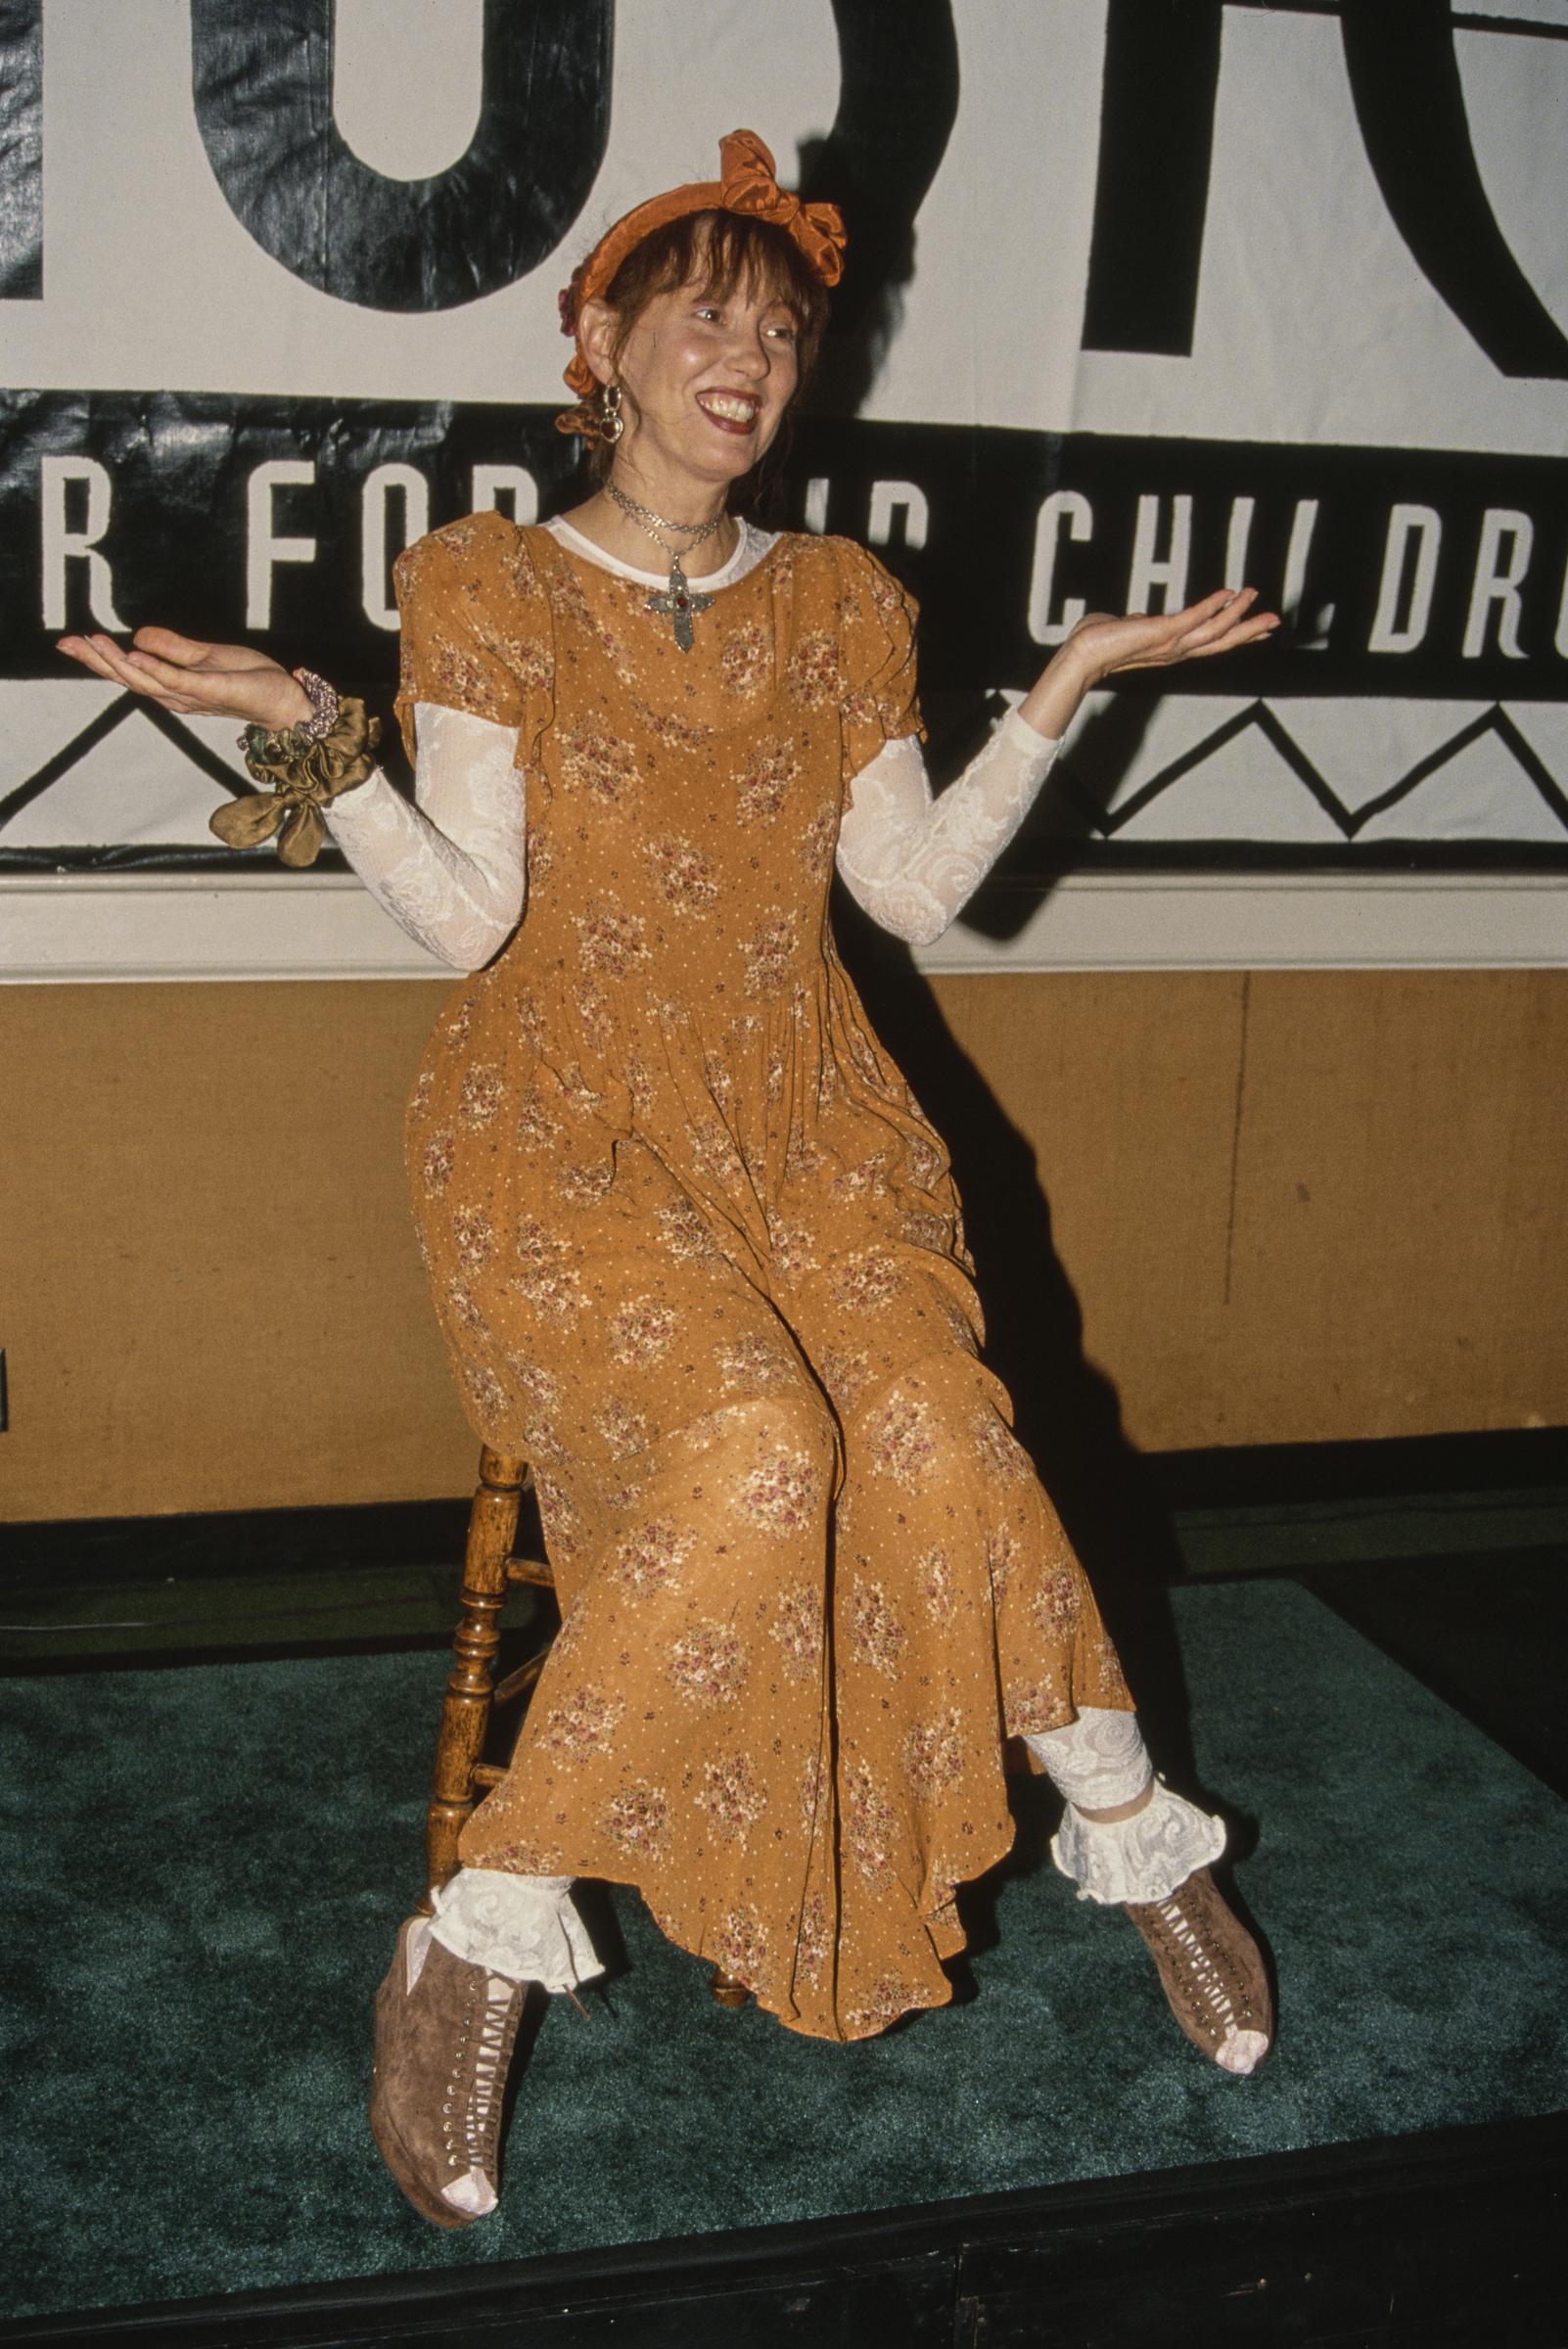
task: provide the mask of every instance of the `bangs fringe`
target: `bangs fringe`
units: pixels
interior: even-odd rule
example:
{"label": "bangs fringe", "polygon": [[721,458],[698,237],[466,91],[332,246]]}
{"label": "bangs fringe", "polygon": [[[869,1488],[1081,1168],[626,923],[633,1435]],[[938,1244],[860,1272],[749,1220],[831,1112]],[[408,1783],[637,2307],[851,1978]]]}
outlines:
{"label": "bangs fringe", "polygon": [[703,294],[724,302],[742,291],[747,299],[770,296],[790,310],[801,337],[803,377],[815,353],[827,319],[828,296],[792,238],[776,224],[721,209],[682,215],[650,234],[627,255],[603,295],[627,331],[648,299],[695,282]]}

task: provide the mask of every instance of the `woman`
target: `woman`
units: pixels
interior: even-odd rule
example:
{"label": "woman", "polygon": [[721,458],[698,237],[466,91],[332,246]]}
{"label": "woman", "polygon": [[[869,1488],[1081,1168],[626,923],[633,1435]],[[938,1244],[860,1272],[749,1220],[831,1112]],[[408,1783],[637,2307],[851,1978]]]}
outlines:
{"label": "woman", "polygon": [[1085,1898],[1128,1907],[1189,2038],[1227,2071],[1254,2069],[1273,2028],[1260,1957],[1208,1876],[1223,1829],[1156,1779],[1084,1574],[1011,1429],[1008,1399],[978,1358],[982,1327],[945,1154],[868,1025],[834,949],[826,903],[833,869],[879,923],[920,942],[945,928],[1023,820],[1084,693],[1114,671],[1227,653],[1274,627],[1247,588],[1165,618],[1084,619],[965,774],[934,805],[919,749],[910,601],[871,556],[847,540],[763,533],[729,509],[778,434],[816,347],[844,245],[838,213],[780,192],[761,142],[738,131],[721,146],[721,177],[657,197],[610,230],[562,296],[577,405],[559,421],[592,440],[599,486],[560,522],[521,530],[491,512],[437,530],[400,558],[401,719],[416,760],[416,808],[376,773],[364,712],[251,652],[142,629],[128,654],[97,635],[62,649],[167,708],[249,719],[252,770],[278,787],[213,819],[229,839],[283,829],[282,852],[307,862],[323,820],[371,888],[414,935],[472,976],[443,1010],[409,1105],[414,1208],[447,1345],[476,1433],[533,1463],[564,1620],[506,1779],[473,1815],[435,1917],[408,1920],[379,2000],[375,2135],[399,2186],[438,2225],[465,2225],[494,2206],[499,2101],[527,1984],[569,1990],[600,1971],[569,1894],[580,1872],[636,1884],[671,1939],[721,1963],[793,2030],[849,2040],[951,1996],[944,1965],[963,1945],[953,1894],[1009,1848],[1003,1741],[1023,1738],[1069,1801],[1052,1853]]}

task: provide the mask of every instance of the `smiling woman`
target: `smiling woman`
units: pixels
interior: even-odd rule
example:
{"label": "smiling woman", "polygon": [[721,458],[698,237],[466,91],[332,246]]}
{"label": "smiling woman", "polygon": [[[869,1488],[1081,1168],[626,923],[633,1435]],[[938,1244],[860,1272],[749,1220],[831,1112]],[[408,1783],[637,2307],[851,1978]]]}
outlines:
{"label": "smiling woman", "polygon": [[[827,297],[822,281],[784,227],[755,216],[715,210],[680,215],[654,230],[624,257],[599,296],[574,281],[562,309],[580,337],[590,394],[563,424],[585,433],[594,446],[590,462],[601,482],[611,473],[616,443],[601,432],[604,392],[619,389],[633,417],[658,428],[635,394],[637,382],[658,384],[669,369],[666,392],[675,398],[675,423],[684,393],[736,440],[750,470],[761,464],[813,364],[826,322]],[[629,448],[621,458],[622,475],[660,463],[658,429],[653,430],[635,461]],[[680,436],[670,457],[699,455],[701,437]],[[735,474],[731,457],[712,453],[727,487]]]}
{"label": "smiling woman", "polygon": [[378,2002],[373,2128],[391,2171],[417,2209],[451,2228],[494,2209],[501,2096],[528,1985],[567,1991],[601,1971],[569,1894],[578,1873],[634,1883],[670,1938],[711,1959],[795,2032],[856,2040],[952,1996],[946,1965],[965,1945],[954,1896],[1010,1847],[1005,1746],[1022,1739],[1069,1801],[1055,1859],[1086,1899],[1124,1908],[1151,1950],[1181,2029],[1224,2072],[1252,2071],[1273,2030],[1263,1960],[1208,1875],[1224,1829],[1156,1779],[1084,1571],[1013,1431],[1010,1399],[980,1358],[982,1320],[947,1154],[869,1023],[831,936],[831,876],[899,937],[934,940],[1022,823],[1085,690],[1115,670],[1216,656],[1263,639],[1274,623],[1245,588],[1160,618],[1084,616],[964,775],[934,803],[919,746],[912,603],[874,558],[850,540],[765,532],[734,509],[777,439],[814,349],[844,244],[838,213],[778,189],[762,143],[741,131],[723,142],[720,180],[671,190],[612,228],[561,298],[575,405],[558,421],[597,444],[599,485],[567,516],[530,528],[482,512],[424,536],[395,566],[402,621],[400,716],[416,764],[414,806],[377,771],[364,711],[253,651],[142,630],[128,654],[105,636],[65,640],[74,658],[169,707],[249,718],[252,771],[277,787],[223,820],[302,862],[324,828],[408,931],[466,973],[432,1036],[407,1113],[414,1213],[452,1366],[477,1436],[533,1466],[563,1620],[507,1774],[466,1822],[457,1873],[404,1928]]}

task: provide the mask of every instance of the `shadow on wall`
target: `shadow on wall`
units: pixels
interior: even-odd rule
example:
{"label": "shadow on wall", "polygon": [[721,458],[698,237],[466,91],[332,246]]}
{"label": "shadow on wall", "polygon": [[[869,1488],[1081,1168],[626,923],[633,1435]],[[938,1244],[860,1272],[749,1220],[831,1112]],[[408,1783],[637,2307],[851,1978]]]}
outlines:
{"label": "shadow on wall", "polygon": [[[802,405],[805,413],[848,417],[858,414],[902,324],[905,288],[913,281],[917,231],[875,205],[871,190],[858,189],[854,217],[869,233],[852,238],[844,283],[834,299],[828,331]],[[826,137],[805,139],[800,146],[802,187],[812,184],[829,142]],[[864,293],[854,283],[869,244],[874,292]],[[859,218],[869,206],[880,215],[868,225]]]}

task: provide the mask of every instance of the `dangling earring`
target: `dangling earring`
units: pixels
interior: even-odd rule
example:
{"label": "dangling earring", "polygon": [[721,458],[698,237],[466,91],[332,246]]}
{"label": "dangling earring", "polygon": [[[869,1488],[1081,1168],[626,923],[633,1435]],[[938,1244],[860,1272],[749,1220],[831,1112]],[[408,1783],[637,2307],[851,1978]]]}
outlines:
{"label": "dangling earring", "polygon": [[607,446],[614,446],[622,437],[624,427],[624,419],[622,413],[622,391],[619,384],[607,383],[601,387],[597,424],[600,440]]}

